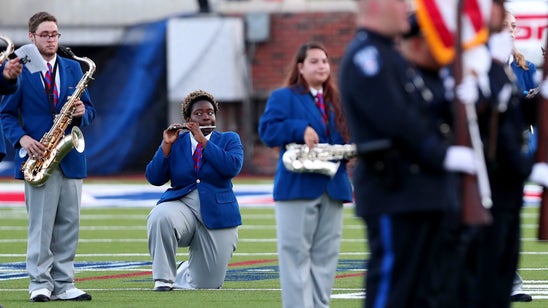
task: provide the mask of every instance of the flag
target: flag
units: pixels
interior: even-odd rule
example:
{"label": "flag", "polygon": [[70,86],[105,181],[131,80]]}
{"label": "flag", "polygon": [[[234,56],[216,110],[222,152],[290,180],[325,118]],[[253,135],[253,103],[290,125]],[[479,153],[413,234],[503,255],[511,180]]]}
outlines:
{"label": "flag", "polygon": [[[419,24],[427,42],[435,58],[440,64],[445,65],[449,64],[455,57],[455,46],[457,26],[457,16],[458,0],[415,0],[416,13]],[[492,0],[464,0],[463,10],[460,15],[462,19],[462,41],[464,50],[471,49],[487,42],[489,34],[488,25],[491,12]]]}

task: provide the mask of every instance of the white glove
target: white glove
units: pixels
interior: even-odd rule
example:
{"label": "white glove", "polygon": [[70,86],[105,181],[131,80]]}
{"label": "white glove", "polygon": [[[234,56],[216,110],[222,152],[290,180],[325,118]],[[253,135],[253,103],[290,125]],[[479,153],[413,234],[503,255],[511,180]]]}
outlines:
{"label": "white glove", "polygon": [[532,171],[529,177],[529,180],[534,182],[545,187],[548,187],[548,164],[546,163],[534,163]]}
{"label": "white glove", "polygon": [[469,49],[465,49],[462,56],[463,64],[463,75],[467,75],[473,73],[477,76],[487,76],[484,78],[487,78],[493,59],[486,45],[480,45]]}
{"label": "white glove", "polygon": [[456,91],[457,97],[459,101],[465,104],[475,104],[479,97],[479,93],[477,81],[475,77],[471,75],[467,75],[462,79],[461,84],[457,85]]}
{"label": "white glove", "polygon": [[449,171],[464,172],[470,174],[475,174],[477,171],[475,156],[472,148],[463,146],[450,146],[447,151],[443,164],[444,168]]}
{"label": "white glove", "polygon": [[507,109],[507,107],[511,97],[513,89],[512,85],[508,83],[506,83],[500,91],[497,98],[498,98],[498,108],[499,112],[505,112]]}
{"label": "white glove", "polygon": [[484,96],[485,97],[490,97],[491,95],[490,83],[489,76],[486,74],[481,74],[483,75],[479,75],[475,78],[478,80],[478,86],[481,92]]}
{"label": "white glove", "polygon": [[540,85],[540,91],[541,95],[545,98],[548,98],[548,79],[545,79]]}
{"label": "white glove", "polygon": [[489,52],[493,58],[503,63],[506,63],[510,57],[512,53],[513,43],[513,39],[510,33],[506,31],[501,32],[490,35],[488,43]]}

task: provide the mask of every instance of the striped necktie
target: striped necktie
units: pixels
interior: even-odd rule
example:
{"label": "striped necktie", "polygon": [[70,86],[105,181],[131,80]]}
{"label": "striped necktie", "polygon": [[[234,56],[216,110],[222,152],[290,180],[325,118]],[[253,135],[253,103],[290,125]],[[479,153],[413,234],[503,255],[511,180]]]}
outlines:
{"label": "striped necktie", "polygon": [[[58,101],[58,91],[57,86],[55,82],[55,80],[53,80],[53,70],[51,65],[48,61],[47,63],[48,71],[47,71],[45,76],[46,88],[46,92],[48,95],[52,95],[54,105],[57,105]],[[52,87],[53,84],[53,89]]]}
{"label": "striped necktie", "polygon": [[318,92],[315,97],[315,102],[319,109],[322,116],[322,119],[324,124],[327,124],[328,120],[326,110],[326,108],[322,93]]}
{"label": "striped necktie", "polygon": [[195,171],[198,172],[200,165],[203,152],[203,147],[201,143],[198,143],[193,155],[194,167]]}

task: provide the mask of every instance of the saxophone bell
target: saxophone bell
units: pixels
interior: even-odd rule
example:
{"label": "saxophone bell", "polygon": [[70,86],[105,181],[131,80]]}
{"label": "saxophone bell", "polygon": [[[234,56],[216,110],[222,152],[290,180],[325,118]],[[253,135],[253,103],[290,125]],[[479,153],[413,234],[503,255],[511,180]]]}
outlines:
{"label": "saxophone bell", "polygon": [[71,130],[71,133],[62,138],[54,149],[50,151],[49,155],[45,155],[41,157],[30,157],[25,163],[26,168],[23,169],[24,178],[30,185],[37,187],[42,186],[47,180],[51,174],[51,172],[70,151],[74,148],[77,152],[82,153],[85,148],[85,142],[82,131],[78,127],[74,126]]}

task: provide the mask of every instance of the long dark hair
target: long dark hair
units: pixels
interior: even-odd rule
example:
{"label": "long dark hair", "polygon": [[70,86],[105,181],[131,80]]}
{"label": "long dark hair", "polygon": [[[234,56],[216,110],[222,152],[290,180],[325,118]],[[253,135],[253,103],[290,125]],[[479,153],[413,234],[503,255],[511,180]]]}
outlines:
{"label": "long dark hair", "polygon": [[[323,51],[329,60],[328,52],[322,44],[315,42],[309,42],[300,46],[294,58],[289,67],[289,71],[284,82],[284,86],[290,87],[298,91],[309,92],[309,85],[299,72],[298,64],[304,63],[308,51],[312,49],[319,49]],[[322,85],[324,98],[327,110],[333,110],[335,115],[336,125],[337,128],[346,142],[350,141],[350,136],[349,132],[341,105],[340,95],[331,71],[326,81]]]}

